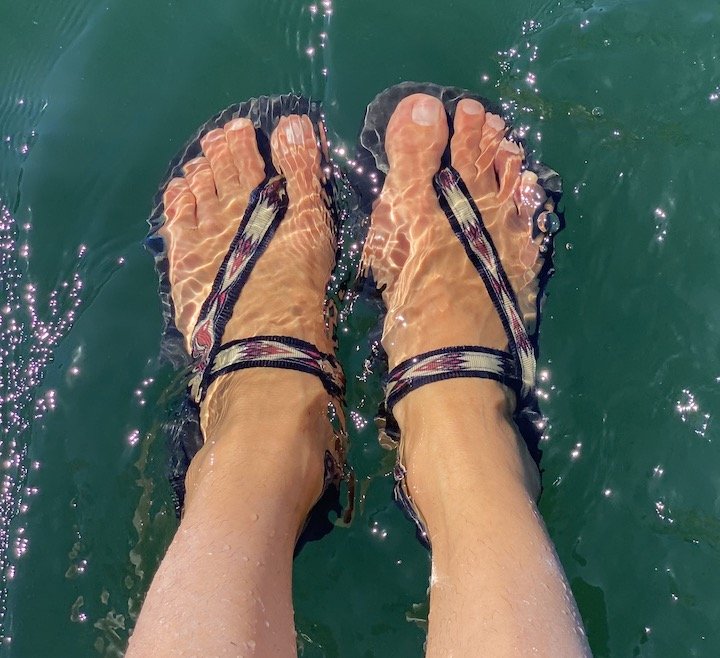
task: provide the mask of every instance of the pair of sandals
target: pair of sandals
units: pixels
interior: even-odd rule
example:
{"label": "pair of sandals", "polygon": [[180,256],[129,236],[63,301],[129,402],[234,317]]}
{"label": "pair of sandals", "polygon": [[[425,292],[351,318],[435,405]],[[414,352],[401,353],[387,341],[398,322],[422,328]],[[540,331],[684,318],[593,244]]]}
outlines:
{"label": "pair of sandals", "polygon": [[[182,174],[183,164],[201,153],[200,137],[236,118],[248,118],[255,126],[258,146],[265,162],[267,177],[253,192],[244,215],[201,309],[191,340],[192,352],[189,366],[182,336],[175,325],[166,246],[159,232],[165,220],[161,189],[149,221],[151,228],[146,243],[155,258],[165,321],[164,355],[172,362],[187,367],[188,381],[186,398],[170,425],[171,462],[169,475],[178,517],[183,509],[185,475],[191,459],[203,445],[198,410],[211,384],[222,375],[240,369],[262,367],[287,368],[318,376],[340,416],[345,390],[344,374],[334,355],[324,353],[310,343],[288,336],[259,336],[222,343],[223,332],[257,260],[261,258],[286,212],[288,203],[284,177],[275,173],[269,154],[269,138],[280,117],[295,114],[308,116],[316,129],[321,123],[320,105],[296,94],[253,99],[228,108],[206,123],[172,163],[167,181]],[[514,293],[482,216],[457,170],[444,162],[433,181],[438,201],[462,247],[484,283],[509,339],[507,352],[480,346],[451,346],[420,354],[397,365],[388,373],[383,408],[383,432],[399,442],[399,429],[392,416],[393,407],[411,391],[433,382],[460,377],[488,378],[500,382],[517,393],[517,413],[535,408],[534,387],[535,382],[537,333],[529,337]],[[360,141],[362,156],[381,176],[389,171],[384,142],[388,121],[400,101],[411,94],[424,93],[441,99],[449,117],[453,117],[458,102],[465,97],[479,100],[490,112],[495,109],[487,100],[460,89],[429,84],[403,83],[381,92],[368,107]],[[325,456],[325,492],[334,497],[342,479],[351,480],[345,461],[344,429],[338,428],[335,455],[328,451]],[[429,545],[425,524],[407,489],[404,465],[398,460],[395,470],[395,499],[416,524],[420,540]],[[540,163],[524,163],[538,175],[538,181],[555,208],[562,191],[558,174]],[[546,232],[545,265],[541,274],[541,285],[550,274],[551,235],[561,227],[558,215],[544,213],[542,227],[537,225],[542,208],[538,208],[534,231]],[[333,198],[333,182],[330,176],[324,185],[328,200]],[[346,521],[351,513],[353,495],[350,487]]]}

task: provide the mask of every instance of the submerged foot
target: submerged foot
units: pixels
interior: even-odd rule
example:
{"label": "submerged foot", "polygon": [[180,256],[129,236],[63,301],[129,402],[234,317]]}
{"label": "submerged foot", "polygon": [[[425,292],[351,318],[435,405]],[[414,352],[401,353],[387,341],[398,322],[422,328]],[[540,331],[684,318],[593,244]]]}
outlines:
{"label": "submerged foot", "polygon": [[[288,209],[266,251],[259,257],[224,330],[222,342],[262,335],[288,336],[312,343],[323,352],[333,353],[332,338],[325,322],[325,290],[334,263],[335,237],[322,186],[321,156],[312,124],[307,116],[294,115],[281,118],[271,137],[271,150],[274,167],[286,178]],[[169,273],[176,325],[185,338],[186,349],[190,352],[190,341],[202,305],[210,292],[215,277],[243,216],[251,193],[265,179],[265,163],[259,152],[254,128],[250,120],[240,118],[209,132],[201,140],[203,154],[183,165],[184,177],[174,178],[168,184],[163,197],[166,219],[160,233],[168,245]],[[208,437],[207,424],[223,412],[231,411],[248,398],[248,388],[234,390],[233,385],[248,378],[270,380],[278,385],[298,374],[285,370],[258,368],[225,374],[211,385],[201,408],[204,435]],[[317,378],[300,374],[308,379],[308,390],[320,396],[323,388]]]}
{"label": "submerged foot", "polygon": [[[405,359],[433,349],[457,345],[475,345],[506,350],[507,337],[482,280],[471,263],[439,205],[432,181],[439,168],[449,135],[444,107],[438,99],[417,93],[402,100],[392,116],[387,129],[386,146],[390,169],[381,195],[374,209],[363,261],[366,268],[371,268],[388,309],[382,342],[392,367]],[[464,99],[458,104],[451,143],[452,165],[460,174],[483,217],[518,299],[522,317],[531,333],[534,328],[538,286],[537,275],[542,264],[541,249],[542,236],[532,238],[532,222],[537,209],[551,204],[533,172],[523,171],[522,147],[506,138],[506,125],[501,117],[487,112],[476,100]]]}
{"label": "submerged foot", "polygon": [[[371,269],[388,308],[382,340],[391,368],[407,359],[435,349],[453,346],[479,346],[507,351],[508,340],[500,318],[479,275],[451,227],[433,188],[433,178],[440,168],[449,133],[444,106],[438,99],[417,93],[401,101],[390,119],[385,144],[390,169],[379,199],[374,208],[363,260],[365,267]],[[523,152],[520,146],[506,138],[507,128],[502,118],[488,112],[476,100],[464,99],[456,107],[451,144],[452,166],[458,171],[484,220],[518,300],[522,318],[530,332],[534,330],[539,282],[537,276],[542,265],[542,236],[533,238],[532,223],[536,212],[553,209],[535,174],[523,170]],[[419,406],[426,415],[432,406],[441,417],[463,412],[462,405],[476,405],[496,399],[509,414],[515,406],[514,394],[493,381],[462,378],[423,386],[399,402],[393,411],[404,433],[403,452],[407,455],[407,440],[417,432],[405,433],[407,423],[417,422]],[[537,472],[523,443],[517,441],[523,473],[530,489],[538,491]]]}
{"label": "submerged foot", "polygon": [[[226,328],[223,341],[266,333],[293,336],[315,343],[321,349],[330,349],[331,343],[322,319],[326,285],[334,262],[334,240],[330,216],[322,197],[320,157],[312,124],[307,116],[282,117],[271,139],[273,164],[286,177],[289,202],[287,214],[243,290],[242,298]],[[184,177],[170,180],[163,198],[167,220],[161,233],[168,243],[171,287],[177,326],[185,338],[187,347],[202,304],[208,295],[215,276],[242,219],[251,193],[265,177],[265,164],[258,150],[253,125],[248,119],[235,119],[222,128],[209,131],[201,141],[204,154],[184,164]]]}

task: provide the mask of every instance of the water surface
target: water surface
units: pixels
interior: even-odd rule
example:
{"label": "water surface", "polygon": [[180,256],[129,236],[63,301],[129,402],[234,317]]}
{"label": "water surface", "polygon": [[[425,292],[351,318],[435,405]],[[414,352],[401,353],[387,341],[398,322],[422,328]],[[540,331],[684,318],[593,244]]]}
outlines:
{"label": "water surface", "polygon": [[[173,373],[157,363],[161,320],[151,259],[141,247],[153,195],[171,157],[208,117],[231,103],[256,95],[296,91],[323,100],[335,148],[353,148],[366,104],[384,87],[409,78],[463,86],[499,100],[542,157],[565,177],[567,230],[560,235],[542,333],[543,410],[548,418],[543,459],[545,490],[540,504],[579,603],[596,656],[715,656],[720,652],[720,457],[716,416],[720,402],[720,307],[716,273],[720,265],[720,208],[716,188],[720,106],[720,22],[716,1],[624,0],[521,0],[501,6],[487,1],[275,0],[213,3],[65,0],[10,3],[0,5],[0,316],[2,420],[0,522],[0,653],[17,657],[121,655],[157,563],[175,528],[157,431]],[[376,373],[359,382],[376,311],[369,303],[353,314],[342,335],[341,353],[350,374],[351,456],[361,482],[358,514],[352,526],[306,547],[295,562],[297,621],[302,656],[416,656],[422,653],[429,561],[400,512],[390,503],[392,455],[379,448],[371,420],[380,398]]]}

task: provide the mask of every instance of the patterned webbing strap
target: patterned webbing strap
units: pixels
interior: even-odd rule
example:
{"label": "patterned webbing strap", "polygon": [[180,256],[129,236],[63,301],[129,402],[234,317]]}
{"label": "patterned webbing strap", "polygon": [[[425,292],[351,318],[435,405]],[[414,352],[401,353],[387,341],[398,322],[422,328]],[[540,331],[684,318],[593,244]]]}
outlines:
{"label": "patterned webbing strap", "polygon": [[433,382],[460,377],[490,378],[514,387],[515,382],[510,374],[515,370],[511,355],[502,351],[472,346],[457,346],[439,349],[427,352],[402,362],[393,368],[389,375],[385,391],[386,395],[386,407],[390,412],[397,402],[414,389]]}
{"label": "patterned webbing strap", "polygon": [[207,387],[218,377],[232,371],[246,368],[263,367],[282,368],[296,370],[317,376],[329,394],[339,401],[344,395],[345,381],[342,369],[334,356],[320,351],[312,344],[295,338],[276,336],[260,336],[228,342],[219,349],[210,366],[207,378]]}
{"label": "patterned webbing strap", "polygon": [[258,259],[265,250],[287,210],[286,182],[282,176],[277,176],[257,187],[251,196],[247,209],[215,279],[210,293],[203,305],[191,340],[193,363],[189,384],[190,399],[197,404],[202,401],[211,383],[222,374],[240,369],[254,367],[272,367],[293,369],[317,375],[331,395],[339,399],[344,394],[344,381],[342,371],[332,355],[322,353],[312,345],[301,340],[279,336],[261,336],[221,344],[222,336],[236,302]]}
{"label": "patterned webbing strap", "polygon": [[427,383],[458,377],[471,377],[490,378],[501,382],[516,390],[521,399],[526,398],[534,387],[536,364],[534,351],[521,317],[516,298],[490,235],[485,226],[479,211],[457,171],[451,167],[445,167],[435,176],[434,183],[438,198],[452,228],[484,283],[493,304],[501,320],[508,339],[508,352],[479,347],[458,346],[427,352],[396,366],[389,374],[389,380],[386,390],[386,406],[388,411],[409,392]]}

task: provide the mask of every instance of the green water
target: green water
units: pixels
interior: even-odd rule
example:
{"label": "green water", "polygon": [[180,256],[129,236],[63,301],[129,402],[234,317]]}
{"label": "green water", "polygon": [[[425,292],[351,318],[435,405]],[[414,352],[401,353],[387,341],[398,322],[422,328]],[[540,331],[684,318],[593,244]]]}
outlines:
{"label": "green water", "polygon": [[[720,435],[715,417],[720,404],[720,307],[716,272],[720,266],[720,203],[716,194],[720,103],[720,19],[717,0],[518,0],[501,4],[468,0],[355,0],[313,1],[63,0],[0,1],[0,206],[5,206],[0,239],[2,333],[0,371],[3,421],[0,562],[2,581],[2,655],[18,657],[121,655],[157,562],[175,530],[157,431],[172,372],[156,363],[161,321],[151,258],[140,248],[153,195],[169,160],[200,124],[222,107],[255,95],[293,90],[324,100],[331,137],[337,146],[353,146],[367,102],[384,87],[406,79],[455,84],[501,100],[543,158],[565,176],[567,230],[560,235],[542,333],[543,409],[549,420],[543,460],[545,489],[540,506],[571,582],[596,656],[715,656],[720,654]],[[351,424],[352,453],[363,496],[353,525],[306,547],[296,561],[296,612],[304,656],[419,656],[422,651],[429,561],[409,525],[390,501],[392,455],[378,447],[371,422],[362,430]],[[348,402],[359,423],[371,420],[380,397],[376,378],[357,384],[375,317],[368,305],[352,316],[340,350],[352,380]],[[72,316],[74,276],[80,304]]]}

